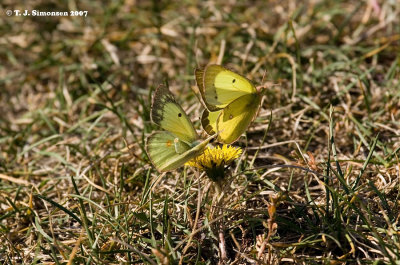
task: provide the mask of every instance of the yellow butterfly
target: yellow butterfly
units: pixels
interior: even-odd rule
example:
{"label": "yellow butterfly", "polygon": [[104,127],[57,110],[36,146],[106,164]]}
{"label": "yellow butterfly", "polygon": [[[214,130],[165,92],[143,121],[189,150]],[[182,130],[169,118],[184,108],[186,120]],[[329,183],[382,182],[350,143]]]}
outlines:
{"label": "yellow butterfly", "polygon": [[180,105],[176,102],[174,97],[166,86],[161,85],[156,90],[153,99],[151,111],[151,118],[154,123],[158,125],[166,131],[160,131],[154,132],[147,138],[146,145],[146,151],[152,163],[156,168],[160,172],[173,170],[183,165],[188,161],[196,156],[201,155],[208,143],[213,137],[210,137],[203,141],[199,141],[198,136],[190,120]]}
{"label": "yellow butterfly", "polygon": [[260,106],[262,97],[250,80],[219,65],[209,65],[204,69],[196,69],[195,74],[196,82],[204,102],[207,108],[203,113],[201,120],[203,128],[210,136],[219,131],[218,141],[223,143],[230,144],[236,141],[246,130],[255,117]]}

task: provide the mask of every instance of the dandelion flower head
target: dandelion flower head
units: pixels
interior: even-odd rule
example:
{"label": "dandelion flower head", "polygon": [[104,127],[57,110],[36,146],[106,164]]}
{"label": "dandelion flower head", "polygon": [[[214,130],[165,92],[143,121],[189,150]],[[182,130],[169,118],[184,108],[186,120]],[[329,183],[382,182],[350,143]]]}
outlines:
{"label": "dandelion flower head", "polygon": [[225,144],[222,147],[218,146],[214,148],[207,147],[203,153],[185,164],[199,169],[206,172],[209,178],[214,181],[218,181],[224,178],[224,174],[225,168],[231,164],[233,160],[239,157],[242,152],[241,148],[230,146]]}

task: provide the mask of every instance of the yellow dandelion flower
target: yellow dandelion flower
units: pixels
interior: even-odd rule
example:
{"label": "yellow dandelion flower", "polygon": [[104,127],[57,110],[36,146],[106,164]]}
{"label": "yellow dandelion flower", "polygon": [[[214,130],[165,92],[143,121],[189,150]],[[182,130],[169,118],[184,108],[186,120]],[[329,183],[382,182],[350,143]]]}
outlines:
{"label": "yellow dandelion flower", "polygon": [[218,146],[214,148],[208,147],[205,150],[202,155],[198,156],[195,158],[187,162],[186,165],[198,168],[203,171],[205,171],[209,178],[214,181],[218,181],[224,179],[224,172],[227,167],[231,164],[233,160],[239,157],[242,152],[241,148],[233,147],[225,144],[222,147]]}

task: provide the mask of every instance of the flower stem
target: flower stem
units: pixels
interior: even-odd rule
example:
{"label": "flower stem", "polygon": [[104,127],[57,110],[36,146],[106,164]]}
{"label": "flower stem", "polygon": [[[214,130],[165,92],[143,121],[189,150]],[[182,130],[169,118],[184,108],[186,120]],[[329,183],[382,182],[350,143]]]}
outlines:
{"label": "flower stem", "polygon": [[[219,223],[218,226],[218,233],[220,256],[220,260],[222,264],[227,260],[226,246],[225,241],[224,231],[225,227],[224,222],[224,218],[222,218]],[[222,205],[223,199],[223,185],[222,181],[219,181],[215,182],[215,187],[217,198],[217,204],[216,202],[217,207],[218,215],[223,215],[223,209]]]}

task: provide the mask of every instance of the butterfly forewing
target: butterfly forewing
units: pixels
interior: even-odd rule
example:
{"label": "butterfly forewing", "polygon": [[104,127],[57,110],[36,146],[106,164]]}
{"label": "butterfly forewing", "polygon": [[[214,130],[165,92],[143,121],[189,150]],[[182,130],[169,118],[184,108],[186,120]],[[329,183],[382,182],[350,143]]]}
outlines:
{"label": "butterfly forewing", "polygon": [[163,86],[159,86],[157,89],[153,98],[153,102],[151,111],[151,115],[153,122],[157,124],[166,130],[170,132],[183,141],[190,143],[194,142],[197,138],[197,134],[190,120],[179,104],[175,100],[175,99],[167,87]]}
{"label": "butterfly forewing", "polygon": [[[244,77],[229,70],[221,66],[217,65],[209,65],[204,70],[202,83],[203,91],[202,95],[205,103],[208,109],[212,111],[223,108],[233,101],[242,96],[247,94],[256,93],[256,90],[254,86],[249,80]],[[196,80],[198,79],[196,76]]]}

